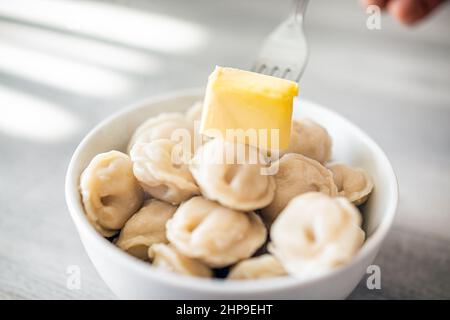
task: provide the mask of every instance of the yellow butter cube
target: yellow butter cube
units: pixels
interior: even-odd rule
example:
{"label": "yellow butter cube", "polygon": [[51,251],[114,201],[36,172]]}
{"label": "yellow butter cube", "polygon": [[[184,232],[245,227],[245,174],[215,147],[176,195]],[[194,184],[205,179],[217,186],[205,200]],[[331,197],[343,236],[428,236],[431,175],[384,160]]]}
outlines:
{"label": "yellow butter cube", "polygon": [[296,82],[252,72],[229,68],[223,68],[217,66],[212,74],[210,75],[206,91],[200,129],[201,133],[212,137],[242,142],[232,134],[246,133],[245,143],[267,150],[285,150],[289,145],[293,104],[293,99],[298,93],[298,86]]}

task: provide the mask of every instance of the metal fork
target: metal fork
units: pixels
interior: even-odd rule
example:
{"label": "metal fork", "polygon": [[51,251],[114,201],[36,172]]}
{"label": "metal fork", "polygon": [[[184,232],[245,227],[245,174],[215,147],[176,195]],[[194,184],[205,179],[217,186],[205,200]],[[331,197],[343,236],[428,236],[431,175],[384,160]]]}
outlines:
{"label": "metal fork", "polygon": [[308,57],[308,49],[304,32],[303,24],[305,11],[307,6],[308,0],[294,0],[294,9],[287,19],[278,26],[266,39],[257,59],[252,68],[252,71],[275,76],[299,82],[306,65]]}

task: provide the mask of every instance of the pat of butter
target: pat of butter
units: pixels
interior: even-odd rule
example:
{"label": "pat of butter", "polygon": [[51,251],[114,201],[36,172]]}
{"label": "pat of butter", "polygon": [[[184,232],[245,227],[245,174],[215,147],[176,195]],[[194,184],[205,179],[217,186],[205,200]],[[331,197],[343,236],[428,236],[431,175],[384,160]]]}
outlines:
{"label": "pat of butter", "polygon": [[267,150],[282,150],[287,148],[289,144],[294,96],[298,95],[298,86],[296,82],[275,77],[231,68],[223,68],[217,66],[214,71],[209,77],[205,97],[200,129],[202,134],[216,138],[241,142],[243,141],[236,138],[235,134],[246,134],[245,143]]}

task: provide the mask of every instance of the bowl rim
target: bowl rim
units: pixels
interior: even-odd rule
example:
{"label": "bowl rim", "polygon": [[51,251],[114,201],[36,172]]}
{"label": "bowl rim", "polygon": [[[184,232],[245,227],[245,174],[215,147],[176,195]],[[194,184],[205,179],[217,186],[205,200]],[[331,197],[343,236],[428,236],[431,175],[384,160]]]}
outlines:
{"label": "bowl rim", "polygon": [[382,160],[385,174],[389,181],[392,191],[389,195],[388,206],[385,215],[373,233],[366,241],[350,262],[327,273],[306,279],[302,279],[292,276],[244,281],[240,280],[207,279],[191,277],[165,271],[154,268],[147,262],[142,261],[124,252],[99,234],[91,225],[85,216],[78,189],[79,174],[75,170],[78,159],[91,138],[108,123],[147,106],[168,100],[174,100],[178,98],[198,96],[202,95],[204,90],[200,88],[193,88],[168,92],[150,97],[131,104],[119,111],[109,116],[98,124],[85,136],[77,147],[72,156],[67,170],[65,182],[65,193],[66,201],[71,217],[75,224],[79,235],[85,240],[102,250],[120,265],[138,274],[151,280],[190,290],[215,293],[220,292],[225,294],[234,292],[245,293],[260,293],[264,291],[284,290],[295,287],[306,287],[320,281],[326,281],[331,278],[337,277],[347,270],[360,263],[373,253],[377,253],[379,248],[392,226],[398,203],[398,181],[392,166],[386,155],[376,142],[357,126],[339,114],[317,103],[304,99],[310,107],[337,118],[348,127],[359,135],[364,142],[379,155]]}

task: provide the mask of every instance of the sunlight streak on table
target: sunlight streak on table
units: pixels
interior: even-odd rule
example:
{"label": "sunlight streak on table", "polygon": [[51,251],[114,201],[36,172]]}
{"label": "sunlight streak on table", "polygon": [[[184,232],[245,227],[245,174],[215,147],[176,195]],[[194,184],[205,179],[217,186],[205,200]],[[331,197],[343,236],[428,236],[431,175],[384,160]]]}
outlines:
{"label": "sunlight streak on table", "polygon": [[194,51],[207,45],[207,31],[194,23],[156,13],[138,11],[133,9],[108,3],[72,1],[64,0],[57,1],[43,0],[0,0],[0,15],[10,18],[81,34],[144,49],[176,54]]}
{"label": "sunlight streak on table", "polygon": [[28,50],[4,42],[0,44],[0,71],[24,78],[24,79],[76,94],[98,97],[116,96],[124,94],[132,90],[134,84],[125,77],[117,73],[94,66],[92,66],[39,52]]}
{"label": "sunlight streak on table", "polygon": [[80,126],[80,120],[73,114],[54,104],[27,93],[0,86],[0,106],[2,115],[0,118],[0,132],[6,135],[41,142],[54,142],[63,140],[76,133]]}
{"label": "sunlight streak on table", "polygon": [[56,32],[20,24],[4,21],[0,21],[0,40],[9,42],[22,47],[50,53],[56,56],[60,56],[114,70],[141,75],[156,73],[160,68],[159,62],[156,58],[138,51],[77,36],[72,34]]}

